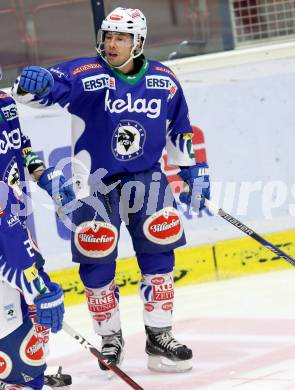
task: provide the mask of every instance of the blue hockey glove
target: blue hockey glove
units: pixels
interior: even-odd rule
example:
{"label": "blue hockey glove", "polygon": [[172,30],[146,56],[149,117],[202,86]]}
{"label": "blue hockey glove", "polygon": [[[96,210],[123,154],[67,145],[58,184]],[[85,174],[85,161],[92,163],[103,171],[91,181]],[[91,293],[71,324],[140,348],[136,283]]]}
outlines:
{"label": "blue hockey glove", "polygon": [[56,283],[49,283],[47,287],[48,287],[49,291],[40,295],[34,299],[34,303],[36,307],[36,322],[41,325],[47,328],[50,328],[53,333],[56,333],[62,329],[62,326],[64,314],[64,297],[63,292],[60,286]]}
{"label": "blue hockey glove", "polygon": [[210,199],[210,190],[209,171],[208,173],[209,168],[207,163],[203,162],[187,168],[183,168],[178,174],[186,183],[188,187],[188,191],[180,193],[179,199],[182,203],[186,204],[192,208],[201,211],[205,206],[205,199]]}
{"label": "blue hockey glove", "polygon": [[72,185],[65,185],[65,178],[61,170],[56,169],[53,167],[49,167],[41,175],[37,184],[49,194],[58,206],[64,206],[70,202],[75,199],[75,196]]}
{"label": "blue hockey glove", "polygon": [[52,89],[54,84],[54,80],[52,75],[47,69],[36,66],[28,66],[23,69],[20,77],[19,86],[22,90],[38,96],[39,97],[45,97]]}

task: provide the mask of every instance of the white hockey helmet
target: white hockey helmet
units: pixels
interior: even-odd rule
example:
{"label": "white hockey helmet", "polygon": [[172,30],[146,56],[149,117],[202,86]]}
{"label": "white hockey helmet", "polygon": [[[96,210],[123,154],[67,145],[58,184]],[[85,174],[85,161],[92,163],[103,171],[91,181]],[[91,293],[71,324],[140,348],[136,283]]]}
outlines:
{"label": "white hockey helmet", "polygon": [[104,53],[104,36],[106,32],[117,32],[128,33],[133,35],[133,46],[131,52],[130,58],[125,62],[116,68],[119,68],[127,64],[130,60],[139,56],[142,54],[147,34],[147,30],[146,19],[143,13],[138,9],[125,8],[121,7],[117,7],[103,20],[99,34],[98,52],[106,62],[106,59]]}

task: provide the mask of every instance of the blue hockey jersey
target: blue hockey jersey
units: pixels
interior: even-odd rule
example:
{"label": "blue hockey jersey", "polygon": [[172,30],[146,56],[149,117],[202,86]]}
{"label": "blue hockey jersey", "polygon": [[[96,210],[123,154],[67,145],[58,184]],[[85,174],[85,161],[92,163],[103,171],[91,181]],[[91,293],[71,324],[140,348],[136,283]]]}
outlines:
{"label": "blue hockey jersey", "polygon": [[27,229],[23,225],[19,215],[23,212],[25,192],[24,158],[31,149],[30,140],[21,132],[15,100],[0,90],[0,338],[4,337],[9,334],[22,324],[23,319],[27,316],[27,305],[33,304],[33,299],[45,289],[43,277],[39,275],[37,264],[40,259]]}
{"label": "blue hockey jersey", "polygon": [[13,94],[19,102],[28,103],[36,107],[49,106],[56,103],[65,108],[72,114],[72,122],[74,145],[74,154],[91,174],[101,167],[107,171],[106,177],[120,173],[130,173],[148,170],[160,161],[165,146],[168,153],[168,161],[169,165],[183,166],[194,165],[194,161],[191,142],[192,129],[188,117],[188,109],[182,89],[175,75],[169,68],[158,62],[147,60],[142,56],[143,65],[139,73],[133,76],[126,76],[117,70],[107,65],[100,56],[76,59],[55,66],[49,69],[54,78],[54,88],[45,98],[40,99],[30,94],[22,96],[17,92],[17,83],[13,89]]}

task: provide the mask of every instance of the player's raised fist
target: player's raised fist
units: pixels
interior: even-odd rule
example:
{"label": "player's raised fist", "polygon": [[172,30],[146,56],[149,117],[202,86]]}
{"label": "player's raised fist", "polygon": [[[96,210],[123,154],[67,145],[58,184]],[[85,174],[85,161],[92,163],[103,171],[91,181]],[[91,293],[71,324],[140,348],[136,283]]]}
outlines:
{"label": "player's raised fist", "polygon": [[54,80],[52,75],[47,69],[37,66],[28,66],[23,69],[21,74],[18,87],[25,92],[32,93],[30,94],[38,95],[38,97],[45,97],[52,89],[54,84]]}

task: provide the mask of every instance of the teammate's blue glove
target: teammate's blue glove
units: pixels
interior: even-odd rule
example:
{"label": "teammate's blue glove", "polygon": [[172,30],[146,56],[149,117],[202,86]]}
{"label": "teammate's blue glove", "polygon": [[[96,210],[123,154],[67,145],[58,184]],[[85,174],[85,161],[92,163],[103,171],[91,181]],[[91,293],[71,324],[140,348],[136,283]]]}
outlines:
{"label": "teammate's blue glove", "polygon": [[56,333],[62,329],[62,326],[64,314],[64,297],[63,292],[60,286],[56,283],[49,283],[47,287],[48,287],[49,291],[40,295],[34,299],[34,303],[36,307],[36,322],[41,325],[47,328],[50,328],[53,333]]}
{"label": "teammate's blue glove", "polygon": [[37,184],[49,194],[58,206],[64,206],[68,203],[75,199],[75,196],[72,185],[65,185],[65,178],[61,170],[56,169],[53,167],[49,167],[41,175]]}
{"label": "teammate's blue glove", "polygon": [[39,97],[45,97],[52,89],[54,84],[54,80],[52,75],[47,69],[37,66],[28,66],[23,69],[21,75],[20,74],[19,86],[22,90],[38,96]]}
{"label": "teammate's blue glove", "polygon": [[205,199],[210,199],[210,190],[209,171],[208,173],[209,168],[207,163],[203,162],[187,168],[183,168],[178,175],[185,181],[188,186],[188,191],[180,193],[179,199],[182,203],[186,204],[194,209],[198,209],[200,212],[205,206]]}

